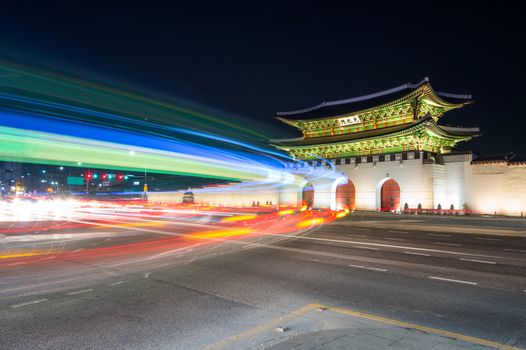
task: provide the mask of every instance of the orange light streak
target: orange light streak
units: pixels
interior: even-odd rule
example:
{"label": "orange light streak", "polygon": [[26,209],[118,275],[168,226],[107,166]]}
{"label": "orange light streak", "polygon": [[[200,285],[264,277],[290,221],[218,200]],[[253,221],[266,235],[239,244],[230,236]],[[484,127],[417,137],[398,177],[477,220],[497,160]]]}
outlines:
{"label": "orange light streak", "polygon": [[253,229],[247,228],[239,228],[235,229],[224,230],[210,231],[205,231],[196,233],[189,236],[189,238],[194,239],[214,239],[232,237],[244,235],[251,233]]}
{"label": "orange light streak", "polygon": [[232,222],[243,221],[251,220],[257,217],[257,215],[243,215],[239,216],[236,216],[226,217],[221,220],[222,223]]}

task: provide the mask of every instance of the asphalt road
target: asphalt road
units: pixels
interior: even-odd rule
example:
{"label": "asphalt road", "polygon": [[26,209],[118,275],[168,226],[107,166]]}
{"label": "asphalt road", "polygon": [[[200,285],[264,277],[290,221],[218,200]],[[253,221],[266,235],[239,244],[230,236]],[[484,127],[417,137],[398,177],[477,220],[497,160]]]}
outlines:
{"label": "asphalt road", "polygon": [[[167,227],[146,226],[108,227],[92,236],[93,231],[75,227],[68,231],[73,237],[59,240],[53,250],[76,251],[85,255],[45,254],[39,264],[4,265],[0,272],[0,349],[86,349],[90,348],[135,349],[159,348],[174,349],[200,349],[223,341],[218,348],[249,348],[257,345],[257,334],[246,331],[290,314],[294,310],[313,303],[335,306],[526,348],[526,224],[519,220],[505,220],[420,217],[357,215],[291,234],[269,236],[251,235],[232,240],[214,240],[174,246],[161,251],[137,249],[133,255],[118,255],[111,249],[116,245],[135,249],[154,236],[166,239],[167,232],[184,236],[194,229],[175,220]],[[51,239],[39,242],[15,240],[9,244],[30,244],[33,249],[41,251],[50,245]],[[309,331],[325,327],[311,320]],[[475,231],[467,234],[457,227],[465,227]],[[88,255],[95,248],[100,253]],[[490,234],[493,229],[500,234]]]}

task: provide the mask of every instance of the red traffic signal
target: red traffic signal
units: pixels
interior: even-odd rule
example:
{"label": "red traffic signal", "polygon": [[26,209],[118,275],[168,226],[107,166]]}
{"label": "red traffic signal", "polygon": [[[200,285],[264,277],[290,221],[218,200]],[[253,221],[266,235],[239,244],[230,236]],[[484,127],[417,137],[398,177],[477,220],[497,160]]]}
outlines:
{"label": "red traffic signal", "polygon": [[125,178],[124,177],[122,174],[118,174],[117,177],[118,180],[121,181]]}
{"label": "red traffic signal", "polygon": [[103,173],[101,176],[102,180],[106,180],[107,178],[107,174]]}
{"label": "red traffic signal", "polygon": [[93,175],[91,172],[87,172],[85,176],[87,180],[88,179],[92,179]]}

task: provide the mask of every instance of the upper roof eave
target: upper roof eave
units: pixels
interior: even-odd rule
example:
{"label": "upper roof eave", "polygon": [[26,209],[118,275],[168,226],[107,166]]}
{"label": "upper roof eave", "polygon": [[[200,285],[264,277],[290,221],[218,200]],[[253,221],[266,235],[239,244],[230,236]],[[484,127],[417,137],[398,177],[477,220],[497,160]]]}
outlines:
{"label": "upper roof eave", "polygon": [[395,126],[386,128],[369,130],[356,133],[352,133],[308,139],[303,138],[272,140],[274,146],[281,149],[300,148],[322,146],[332,144],[342,144],[352,142],[356,142],[383,137],[390,134],[394,135],[406,132],[424,123],[428,129],[443,137],[448,137],[462,139],[467,139],[473,137],[478,136],[480,132],[479,128],[458,128],[442,126],[438,125],[429,114],[428,116],[412,123]]}
{"label": "upper roof eave", "polygon": [[[359,114],[371,109],[378,108],[398,102],[425,85],[429,85],[430,96],[438,105],[442,105],[450,109],[460,107],[471,102],[471,95],[463,94],[454,94],[435,91],[431,86],[427,77],[415,84],[407,83],[394,88],[354,98],[325,102],[313,107],[297,110],[285,112],[278,112],[276,115],[278,119],[290,125],[295,126],[299,123],[304,122],[311,122],[333,118],[342,115],[353,113]],[[327,115],[322,115],[323,109]],[[303,119],[294,119],[295,116]]]}

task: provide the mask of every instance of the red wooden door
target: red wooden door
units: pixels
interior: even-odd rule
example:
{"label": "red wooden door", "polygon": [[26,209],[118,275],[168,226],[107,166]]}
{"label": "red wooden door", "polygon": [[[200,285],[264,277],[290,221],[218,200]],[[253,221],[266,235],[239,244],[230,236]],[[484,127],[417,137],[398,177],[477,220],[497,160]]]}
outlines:
{"label": "red wooden door", "polygon": [[390,180],[385,181],[381,189],[381,211],[386,211],[399,210],[400,206],[400,188],[397,182],[392,179],[388,179]]}
{"label": "red wooden door", "polygon": [[336,209],[344,209],[355,210],[355,189],[354,185],[351,180],[347,180],[347,182],[339,184],[336,189]]}

